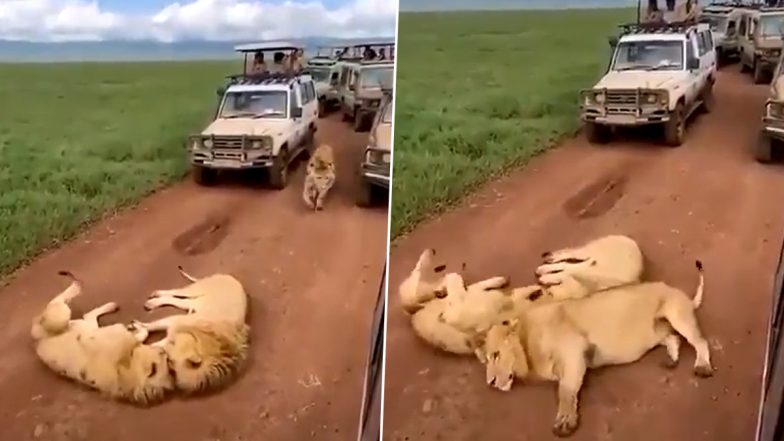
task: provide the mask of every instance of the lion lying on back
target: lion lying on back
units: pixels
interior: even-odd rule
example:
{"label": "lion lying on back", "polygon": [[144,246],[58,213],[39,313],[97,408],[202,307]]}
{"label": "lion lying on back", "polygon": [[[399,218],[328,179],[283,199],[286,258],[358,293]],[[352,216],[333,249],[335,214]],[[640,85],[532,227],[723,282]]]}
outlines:
{"label": "lion lying on back", "polygon": [[151,345],[165,349],[175,378],[177,388],[186,392],[206,391],[222,387],[234,376],[247,356],[249,328],[245,322],[247,311],[247,296],[241,283],[231,275],[217,274],[200,279],[193,278],[180,267],[180,273],[192,284],[179,289],[155,291],[144,305],[149,310],[164,306],[171,306],[187,311],[187,314],[172,315],[150,323],[134,322],[134,326],[151,331],[166,331],[165,338]]}
{"label": "lion lying on back", "polygon": [[[540,299],[565,299],[586,297],[591,291],[639,281],[643,265],[642,254],[636,242],[624,236],[608,236],[590,242],[579,248],[558,250],[544,255],[545,263],[536,270],[540,275],[540,284],[510,289],[503,289],[509,281],[504,277],[495,277],[464,287],[460,276],[454,273],[442,275],[445,266],[433,266],[434,250],[424,250],[410,275],[400,285],[399,291],[402,307],[411,315],[412,327],[417,335],[431,345],[450,353],[466,355],[474,353],[473,336],[486,332],[492,325],[514,316]],[[449,279],[458,283],[449,290],[448,283]]]}
{"label": "lion lying on back", "polygon": [[119,324],[100,327],[97,319],[102,315],[117,311],[116,303],[107,303],[87,313],[80,319],[71,319],[72,313],[68,303],[83,292],[81,284],[70,272],[61,271],[61,275],[72,278],[69,287],[49,302],[42,313],[33,319],[31,335],[35,342],[37,356],[52,370],[61,375],[98,390],[114,398],[126,400],[141,405],[148,405],[162,401],[167,391],[173,390],[173,380],[168,369],[166,353],[161,349],[142,344],[148,335],[146,329],[129,327]]}

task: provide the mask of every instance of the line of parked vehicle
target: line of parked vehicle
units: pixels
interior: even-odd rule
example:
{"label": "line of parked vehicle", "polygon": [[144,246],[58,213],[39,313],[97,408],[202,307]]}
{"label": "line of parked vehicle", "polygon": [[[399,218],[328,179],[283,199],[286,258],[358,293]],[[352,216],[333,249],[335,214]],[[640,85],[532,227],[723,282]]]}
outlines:
{"label": "line of parked vehicle", "polygon": [[374,193],[378,188],[388,189],[391,152],[391,136],[394,59],[394,42],[368,42],[341,47],[319,48],[319,52],[305,63],[304,70],[292,65],[282,70],[256,72],[248,69],[249,57],[269,59],[269,53],[293,59],[305,49],[300,45],[288,42],[242,44],[234,49],[244,57],[243,73],[229,76],[226,83],[218,89],[218,103],[213,121],[201,132],[189,137],[187,143],[193,178],[201,186],[215,183],[220,172],[240,170],[266,170],[271,188],[280,190],[288,185],[289,168],[300,155],[309,156],[315,148],[318,118],[326,116],[332,108],[339,106],[346,120],[352,120],[355,131],[370,131],[369,142],[364,152],[356,198],[358,206],[372,205]]}
{"label": "line of parked vehicle", "polygon": [[718,68],[739,61],[743,72],[751,73],[755,84],[772,84],[769,97],[765,105],[762,130],[753,150],[756,160],[770,163],[784,138],[784,91],[781,87],[782,71],[782,33],[784,29],[784,8],[738,2],[714,2],[701,9],[698,19],[690,22],[665,22],[645,23],[640,16],[637,23],[622,25],[620,35],[610,37],[612,55],[605,75],[594,87],[581,91],[581,116],[588,139],[594,143],[605,143],[610,140],[615,128],[657,125],[662,126],[665,145],[677,147],[685,142],[687,120],[698,111],[710,112],[714,104],[713,89]]}

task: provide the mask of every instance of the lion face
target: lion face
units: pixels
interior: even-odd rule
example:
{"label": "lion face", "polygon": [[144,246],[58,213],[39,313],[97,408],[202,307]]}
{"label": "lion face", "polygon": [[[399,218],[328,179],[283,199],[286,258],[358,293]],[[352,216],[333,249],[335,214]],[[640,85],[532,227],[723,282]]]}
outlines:
{"label": "lion face", "polygon": [[141,345],[134,349],[131,360],[130,368],[127,373],[126,378],[130,378],[128,399],[138,404],[147,405],[162,401],[166,393],[174,389],[174,380],[168,366],[168,358],[166,353],[163,349],[145,345]]}
{"label": "lion face", "polygon": [[166,350],[168,354],[170,368],[174,373],[177,388],[189,393],[206,391],[222,386],[232,376],[246,356],[247,348],[247,327],[213,325],[211,328],[194,328],[177,332],[167,344]]}
{"label": "lion face", "polygon": [[528,366],[525,353],[517,330],[517,321],[506,321],[502,324],[491,327],[486,336],[482,353],[484,357],[483,361],[486,367],[486,380],[487,384],[500,390],[505,391],[510,390],[515,377],[524,377],[528,372]]}

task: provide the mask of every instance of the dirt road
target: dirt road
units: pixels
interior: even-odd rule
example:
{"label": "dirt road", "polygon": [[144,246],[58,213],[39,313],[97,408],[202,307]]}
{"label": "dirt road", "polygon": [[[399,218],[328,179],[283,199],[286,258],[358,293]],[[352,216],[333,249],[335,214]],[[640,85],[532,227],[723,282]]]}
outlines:
{"label": "dirt road", "polygon": [[[304,166],[300,166],[283,192],[232,184],[206,189],[187,181],[150,197],[137,208],[96,226],[82,237],[49,254],[21,271],[12,283],[0,291],[0,398],[0,439],[7,440],[220,441],[296,439],[345,440],[356,436],[372,314],[385,258],[387,221],[386,208],[360,209],[352,203],[353,176],[368,135],[356,135],[337,116],[320,121],[318,137],[331,143],[337,150],[338,181],[324,212],[309,212],[300,199]],[[80,312],[110,300],[119,302],[122,311],[104,318],[105,322],[167,315],[171,310],[146,313],[142,307],[145,297],[154,289],[183,286],[176,268],[179,263],[196,275],[221,271],[233,273],[244,283],[251,298],[252,355],[247,371],[236,383],[220,394],[198,399],[174,399],[152,409],[139,409],[109,401],[53,375],[34,356],[29,335],[30,319],[66,282],[55,274],[58,269],[69,269],[84,279],[86,294],[74,303]]]}
{"label": "dirt road", "polygon": [[507,394],[486,387],[482,366],[473,359],[444,356],[417,340],[400,308],[394,291],[423,248],[434,247],[442,259],[457,269],[466,261],[468,277],[510,275],[514,285],[534,282],[533,272],[543,250],[572,245],[606,233],[625,233],[637,239],[648,259],[647,279],[663,279],[692,293],[697,283],[693,260],[700,258],[706,267],[706,298],[698,315],[711,344],[717,371],[712,379],[698,379],[692,375],[693,350],[684,344],[679,366],[672,372],[658,366],[665,354],[659,348],[634,365],[615,367],[590,372],[581,395],[581,427],[572,439],[635,441],[659,440],[686,441],[701,440],[746,441],[753,439],[773,275],[784,231],[784,194],[777,190],[784,185],[784,167],[756,164],[749,149],[758,131],[766,87],[753,85],[733,67],[719,73],[716,108],[712,114],[698,118],[691,127],[687,144],[674,150],[638,141],[619,141],[605,147],[593,147],[582,136],[531,162],[525,169],[487,187],[455,210],[419,228],[395,245],[390,258],[390,308],[386,375],[385,440],[514,441],[556,439],[550,432],[556,409],[556,390],[553,384],[518,384]]}

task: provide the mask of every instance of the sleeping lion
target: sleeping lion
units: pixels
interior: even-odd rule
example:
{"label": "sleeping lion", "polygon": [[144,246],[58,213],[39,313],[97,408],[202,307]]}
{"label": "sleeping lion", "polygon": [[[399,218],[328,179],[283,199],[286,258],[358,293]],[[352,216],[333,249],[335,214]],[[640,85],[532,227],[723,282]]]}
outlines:
{"label": "sleeping lion", "polygon": [[118,310],[116,303],[107,303],[87,313],[80,319],[73,319],[69,302],[82,293],[82,284],[69,272],[61,270],[60,275],[71,278],[71,285],[47,304],[43,312],[33,319],[31,333],[36,345],[36,353],[40,360],[52,370],[66,377],[104,393],[109,396],[141,405],[150,405],[162,401],[168,391],[173,390],[173,380],[167,366],[167,355],[162,349],[143,344],[148,334],[146,329],[118,324],[100,327],[98,317]]}

